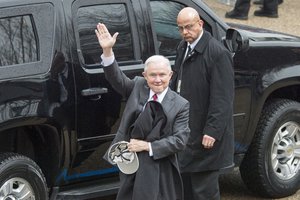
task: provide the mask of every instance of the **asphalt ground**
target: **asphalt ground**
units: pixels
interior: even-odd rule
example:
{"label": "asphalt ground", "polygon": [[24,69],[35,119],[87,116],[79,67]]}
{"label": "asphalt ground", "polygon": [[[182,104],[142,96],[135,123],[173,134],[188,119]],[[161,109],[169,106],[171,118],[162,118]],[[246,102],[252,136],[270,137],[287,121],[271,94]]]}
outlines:
{"label": "asphalt ground", "polygon": [[[232,23],[238,23],[272,30],[290,34],[300,36],[300,0],[285,0],[278,8],[279,18],[275,18],[257,17],[253,15],[254,10],[260,9],[258,8],[261,6],[252,4],[248,16],[248,20],[240,20],[228,19],[224,17],[226,12],[233,9],[233,5],[228,5],[223,2],[230,1],[228,0],[203,0],[218,16],[222,18],[225,22]],[[238,168],[237,168],[231,173],[227,174],[220,177],[220,182],[221,200],[266,200],[265,198],[261,198],[247,189],[242,180],[240,176]],[[296,194],[285,198],[278,199],[280,200],[300,200],[300,187],[299,190]],[[116,196],[109,196],[111,197],[98,198],[92,200],[114,200]],[[232,2],[234,0],[230,0]]]}

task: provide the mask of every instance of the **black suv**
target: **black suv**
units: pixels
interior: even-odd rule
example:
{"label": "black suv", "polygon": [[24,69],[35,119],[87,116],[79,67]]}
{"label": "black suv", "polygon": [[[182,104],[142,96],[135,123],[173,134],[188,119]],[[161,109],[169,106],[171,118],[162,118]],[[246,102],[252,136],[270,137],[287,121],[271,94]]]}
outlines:
{"label": "black suv", "polygon": [[239,26],[234,29],[221,21],[201,0],[27,0],[0,0],[0,168],[0,199],[86,199],[115,193],[118,188],[118,169],[112,166],[102,159],[116,131],[126,100],[112,89],[104,77],[100,59],[101,52],[94,31],[98,22],[104,22],[110,31],[120,33],[114,50],[121,69],[130,77],[142,74],[144,60],[155,53],[167,56],[173,64],[176,48],[181,39],[177,29],[176,21],[177,13],[185,6],[195,7],[206,24],[204,28],[233,52],[235,75],[235,162],[240,171],[245,184],[254,192],[266,197],[283,197],[292,194],[300,188],[300,39],[294,36],[248,27]]}

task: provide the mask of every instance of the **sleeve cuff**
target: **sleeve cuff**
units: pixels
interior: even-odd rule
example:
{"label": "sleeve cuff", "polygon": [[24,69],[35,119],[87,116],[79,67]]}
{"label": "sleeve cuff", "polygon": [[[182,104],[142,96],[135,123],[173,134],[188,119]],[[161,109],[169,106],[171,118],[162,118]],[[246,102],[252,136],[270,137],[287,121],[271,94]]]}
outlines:
{"label": "sleeve cuff", "polygon": [[152,147],[150,142],[148,142],[149,150],[149,156],[152,157],[153,155]]}
{"label": "sleeve cuff", "polygon": [[103,65],[105,67],[110,65],[114,62],[115,58],[114,53],[112,56],[108,57],[105,57],[102,53],[101,58],[102,60],[101,65]]}

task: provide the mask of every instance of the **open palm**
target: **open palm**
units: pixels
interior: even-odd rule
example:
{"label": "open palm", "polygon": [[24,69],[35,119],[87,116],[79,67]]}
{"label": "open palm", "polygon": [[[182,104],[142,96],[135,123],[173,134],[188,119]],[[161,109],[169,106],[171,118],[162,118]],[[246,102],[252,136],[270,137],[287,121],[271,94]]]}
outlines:
{"label": "open palm", "polygon": [[101,23],[98,23],[97,25],[97,29],[95,30],[96,36],[97,34],[98,41],[101,47],[104,49],[112,48],[114,45],[115,44],[118,33],[115,33],[112,37],[111,35],[108,31],[105,25]]}

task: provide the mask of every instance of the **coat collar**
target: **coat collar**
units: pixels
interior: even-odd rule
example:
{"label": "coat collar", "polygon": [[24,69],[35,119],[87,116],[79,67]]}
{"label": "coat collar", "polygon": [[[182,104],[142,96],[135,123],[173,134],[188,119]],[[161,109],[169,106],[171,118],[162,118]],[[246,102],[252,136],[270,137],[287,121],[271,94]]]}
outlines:
{"label": "coat collar", "polygon": [[[212,37],[210,33],[204,30],[203,29],[203,34],[202,36],[196,45],[193,51],[195,51],[201,54],[203,53],[205,48],[207,45],[207,44],[211,38]],[[179,60],[182,60],[184,56],[187,46],[187,42],[183,41],[179,44],[178,52]]]}
{"label": "coat collar", "polygon": [[204,30],[202,31],[204,31],[202,36],[198,43],[196,45],[194,49],[196,51],[201,54],[203,54],[204,51],[208,43],[211,38],[212,37],[210,33]]}

